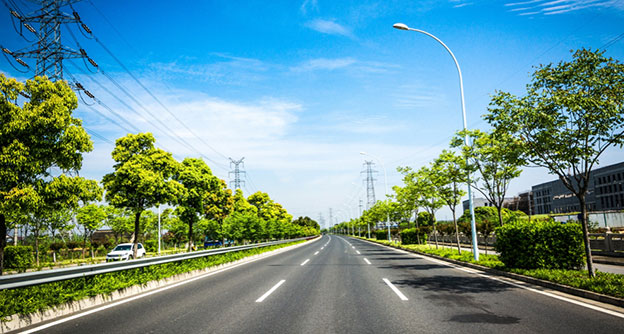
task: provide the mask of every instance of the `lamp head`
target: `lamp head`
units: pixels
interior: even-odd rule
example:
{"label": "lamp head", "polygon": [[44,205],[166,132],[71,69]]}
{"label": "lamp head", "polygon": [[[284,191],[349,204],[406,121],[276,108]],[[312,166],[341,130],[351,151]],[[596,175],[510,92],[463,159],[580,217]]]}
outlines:
{"label": "lamp head", "polygon": [[400,23],[396,23],[392,26],[395,28],[401,30],[409,30],[409,28],[406,24]]}
{"label": "lamp head", "polygon": [[362,151],[361,150],[360,155],[368,155],[366,152]]}

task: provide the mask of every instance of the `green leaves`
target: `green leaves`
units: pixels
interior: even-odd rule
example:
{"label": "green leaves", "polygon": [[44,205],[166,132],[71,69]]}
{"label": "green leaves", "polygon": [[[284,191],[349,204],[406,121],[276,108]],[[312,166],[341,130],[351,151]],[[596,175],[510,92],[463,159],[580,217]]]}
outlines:
{"label": "green leaves", "polygon": [[169,153],[154,147],[155,141],[151,133],[141,133],[136,135],[130,134],[117,140],[112,156],[115,161],[114,172],[109,174],[105,175],[102,182],[106,191],[106,200],[112,205],[119,208],[127,208],[136,213],[142,211],[147,208],[167,203],[174,203],[183,190],[181,185],[176,181],[171,179],[180,166]]}
{"label": "green leaves", "polygon": [[[0,217],[0,230],[6,231],[5,223],[7,214],[14,218],[21,216],[34,215],[43,216],[48,210],[77,207],[78,201],[101,197],[96,183],[77,177],[68,177],[65,172],[80,170],[82,163],[82,153],[92,151],[92,143],[80,120],[72,116],[72,112],[77,106],[77,98],[65,81],[52,82],[41,76],[22,84],[0,73]],[[31,97],[21,105],[17,104],[20,92]],[[4,251],[5,235],[1,235],[0,260]],[[62,170],[61,176],[52,175],[51,170]],[[0,262],[0,273],[3,266]]]}

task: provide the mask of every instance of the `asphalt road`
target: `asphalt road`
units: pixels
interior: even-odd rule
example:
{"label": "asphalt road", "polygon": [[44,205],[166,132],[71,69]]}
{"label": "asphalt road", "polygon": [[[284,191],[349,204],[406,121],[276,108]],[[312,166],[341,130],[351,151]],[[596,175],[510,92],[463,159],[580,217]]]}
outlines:
{"label": "asphalt road", "polygon": [[621,309],[614,311],[531,290],[464,269],[453,268],[443,263],[355,239],[337,236],[325,236],[319,240],[286,252],[239,266],[116,306],[94,311],[90,314],[44,328],[36,326],[44,333],[440,333],[620,333],[624,327],[624,314]]}

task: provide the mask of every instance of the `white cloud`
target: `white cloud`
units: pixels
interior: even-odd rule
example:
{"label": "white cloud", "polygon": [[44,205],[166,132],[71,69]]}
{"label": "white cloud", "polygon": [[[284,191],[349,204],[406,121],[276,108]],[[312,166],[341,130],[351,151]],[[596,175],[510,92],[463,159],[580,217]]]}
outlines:
{"label": "white cloud", "polygon": [[622,10],[624,10],[624,1],[618,0],[533,0],[527,1],[506,3],[504,6],[511,7],[510,11],[518,12],[518,14],[523,16],[540,14],[545,15],[553,15],[566,13],[594,7],[597,8],[612,8]]}
{"label": "white cloud", "polygon": [[317,11],[318,11],[318,4],[317,0],[304,0],[300,7],[300,10],[305,16],[308,12],[308,10]]}
{"label": "white cloud", "polygon": [[356,63],[355,59],[348,57],[346,58],[336,58],[332,59],[324,58],[318,58],[309,60],[298,66],[291,68],[291,70],[297,72],[301,72],[321,70],[326,70],[333,71],[331,70],[341,69],[352,65]]}
{"label": "white cloud", "polygon": [[316,19],[317,20],[310,21],[305,24],[308,28],[325,34],[336,35],[340,35],[352,38],[353,36],[351,31],[347,28],[332,20]]}

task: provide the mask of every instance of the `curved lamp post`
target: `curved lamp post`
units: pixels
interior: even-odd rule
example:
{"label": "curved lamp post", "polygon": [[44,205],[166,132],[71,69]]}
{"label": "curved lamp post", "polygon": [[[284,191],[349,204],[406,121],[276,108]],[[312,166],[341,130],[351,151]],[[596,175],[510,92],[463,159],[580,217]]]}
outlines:
{"label": "curved lamp post", "polygon": [[[384,180],[385,190],[386,200],[388,195],[387,179],[387,175],[385,167],[382,161],[378,158],[365,152],[360,152],[361,155],[366,155],[371,157],[378,161],[381,165],[384,171]],[[387,218],[386,223],[388,230],[388,241],[391,242],[391,236],[389,218],[389,212],[387,212]],[[370,237],[370,232],[369,234],[369,239]]]}
{"label": "curved lamp post", "polygon": [[[435,36],[425,31],[411,28],[402,23],[397,23],[393,25],[393,27],[400,30],[405,30],[418,32],[426,35],[434,39],[442,45],[451,56],[456,66],[459,76],[461,103],[464,130],[467,130],[467,125],[465,108],[463,82],[462,75],[459,64],[451,50],[439,39]],[[471,224],[472,246],[475,261],[478,261],[479,257],[477,242],[476,228],[473,201],[471,190],[470,177],[468,172],[467,177],[469,203],[469,207],[471,216]],[[469,146],[469,138],[467,132],[465,138],[465,145]]]}

